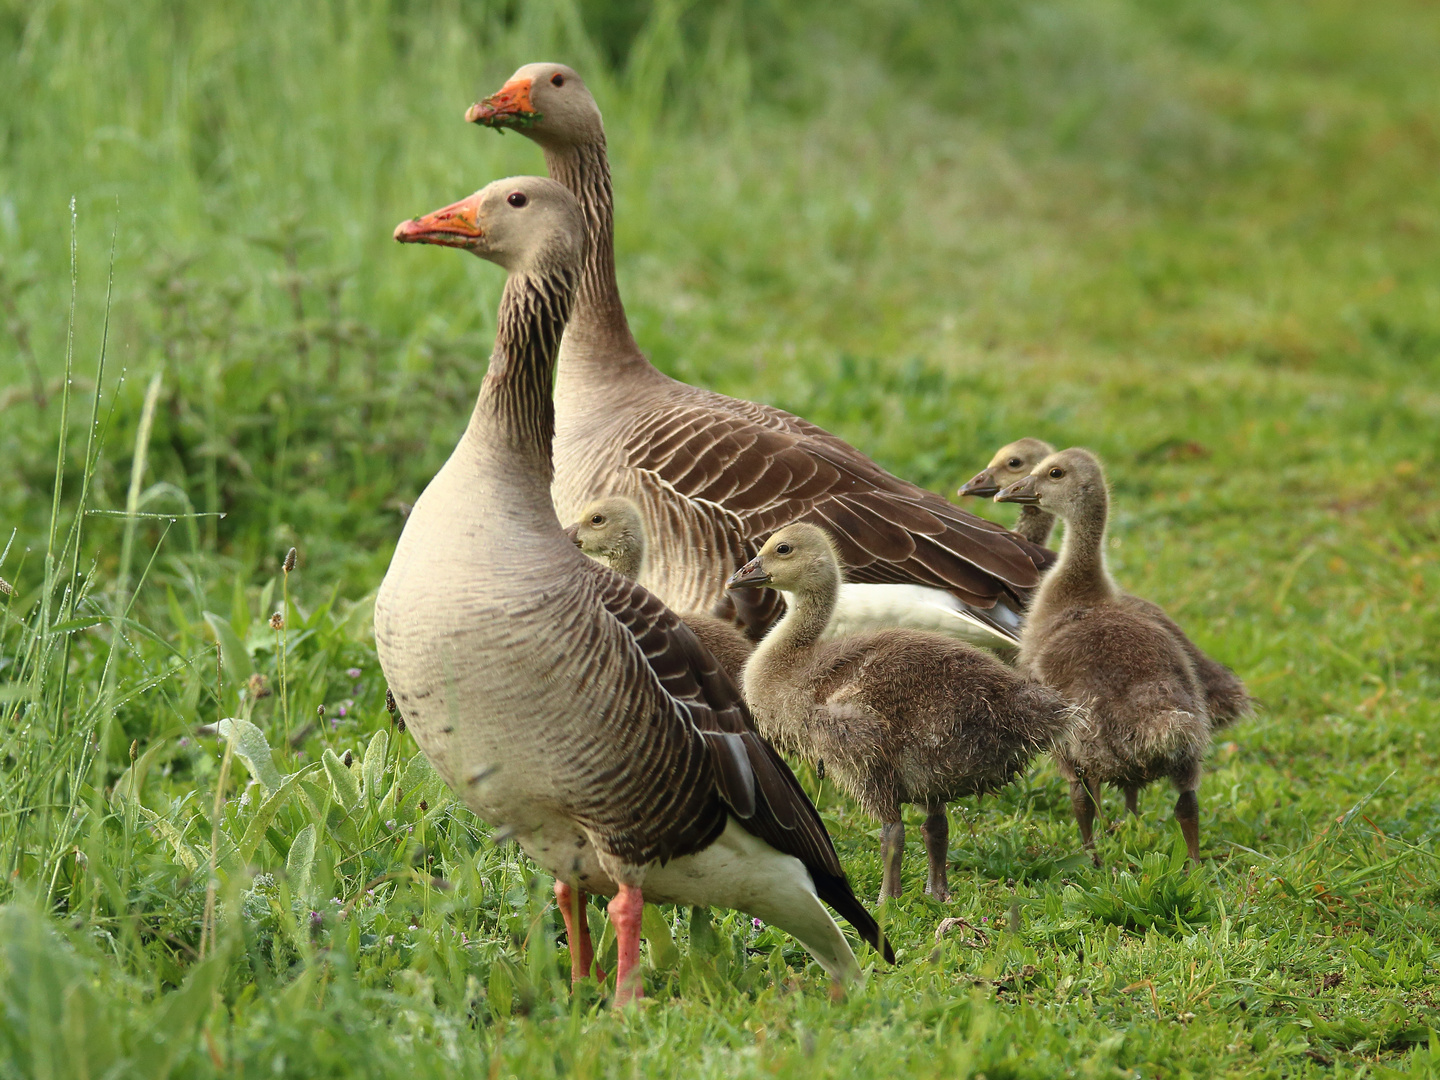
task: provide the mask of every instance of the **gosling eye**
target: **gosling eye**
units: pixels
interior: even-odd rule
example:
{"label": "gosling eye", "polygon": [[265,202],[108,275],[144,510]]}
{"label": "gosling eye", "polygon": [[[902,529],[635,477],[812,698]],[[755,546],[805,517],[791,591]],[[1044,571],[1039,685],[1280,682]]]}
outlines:
{"label": "gosling eye", "polygon": [[556,87],[561,87],[564,85],[565,81],[563,74],[556,72],[558,73],[553,74],[550,80],[551,84]]}
{"label": "gosling eye", "polygon": [[780,543],[775,549],[776,554],[781,555],[787,555],[791,553],[792,547],[787,543]]}
{"label": "gosling eye", "polygon": [[1065,470],[1062,468],[1057,466],[1051,468],[1048,473],[1049,478],[1057,480],[1063,478],[1065,475]]}
{"label": "gosling eye", "polygon": [[603,514],[593,514],[590,520],[591,524],[598,526],[603,524],[605,520]]}
{"label": "gosling eye", "polygon": [[1012,457],[1007,463],[1007,467],[1011,469],[1019,469],[1023,463],[1021,459],[1017,457]]}
{"label": "gosling eye", "polygon": [[517,191],[511,193],[507,198],[508,204],[516,208],[524,208],[528,203],[528,198],[523,192]]}

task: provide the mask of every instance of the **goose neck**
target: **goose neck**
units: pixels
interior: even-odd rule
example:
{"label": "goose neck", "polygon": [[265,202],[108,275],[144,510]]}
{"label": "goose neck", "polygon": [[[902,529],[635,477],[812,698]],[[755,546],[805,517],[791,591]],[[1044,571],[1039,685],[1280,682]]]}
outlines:
{"label": "goose neck", "polygon": [[517,477],[540,492],[548,504],[548,491],[553,475],[553,442],[555,423],[553,384],[556,356],[573,300],[577,276],[571,269],[553,268],[541,273],[513,272],[507,280],[500,303],[494,351],[462,443],[492,475]]}
{"label": "goose neck", "polygon": [[589,241],[576,295],[574,310],[566,334],[566,359],[603,361],[608,367],[629,364],[648,367],[630,331],[616,277],[614,254],[614,200],[604,132],[589,142],[545,147],[546,164],[551,177],[566,186],[577,198],[583,210]]}

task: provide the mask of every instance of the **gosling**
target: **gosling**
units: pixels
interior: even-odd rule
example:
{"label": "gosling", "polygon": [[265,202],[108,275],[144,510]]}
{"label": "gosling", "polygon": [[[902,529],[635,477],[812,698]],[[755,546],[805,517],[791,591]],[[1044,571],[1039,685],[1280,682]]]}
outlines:
{"label": "gosling", "polygon": [[[579,521],[564,531],[587,556],[608,566],[617,573],[631,581],[638,580],[644,569],[649,543],[643,515],[635,503],[623,497],[610,497],[593,501],[582,511]],[[682,619],[737,684],[754,645],[734,623],[704,613],[682,612]]]}
{"label": "gosling", "polygon": [[[1220,729],[1251,713],[1252,702],[1242,682],[1231,669],[1204,653],[1157,604],[1123,593],[1119,601],[1161,620],[1186,651],[1204,692],[1212,731]],[[1031,474],[1042,460],[1055,452],[1051,445],[1037,438],[1025,437],[998,450],[987,467],[957,490],[960,496],[992,497],[1004,488]],[[1033,504],[1023,504],[1014,531],[1025,539],[1042,546],[1048,546],[1057,516]],[[1126,804],[1135,812],[1134,795],[1128,795]]]}
{"label": "gosling", "polygon": [[1178,629],[1161,610],[1125,594],[1110,577],[1104,556],[1108,495],[1103,467],[1091,452],[1076,447],[1046,456],[1030,475],[1000,490],[995,500],[1035,506],[1059,516],[1066,524],[1060,558],[1042,581],[1031,604],[1021,638],[1017,667],[1088,710],[1090,724],[1056,752],[1057,764],[1069,783],[1072,805],[1084,847],[1094,853],[1093,824],[1099,787],[1107,783],[1124,790],[1128,810],[1136,813],[1138,789],[1166,777],[1179,792],[1175,810],[1191,860],[1199,861],[1198,785],[1212,727],[1204,690]]}
{"label": "gosling", "polygon": [[1013,779],[1037,755],[1067,736],[1080,712],[1051,690],[1018,675],[991,655],[953,638],[911,629],[884,629],[837,640],[821,640],[833,615],[841,582],[840,562],[830,536],[816,525],[795,522],[773,533],[757,555],[726,582],[729,589],[765,587],[786,593],[787,613],[756,649],[744,670],[742,686],[761,734],[783,749],[817,763],[872,816],[882,822],[882,902],[900,896],[904,833],[900,805],[911,802],[926,808],[922,831],[929,867],[925,892],[940,900],[948,899],[947,863],[949,830],[947,803],[963,796],[995,791]]}
{"label": "gosling", "polygon": [[[1007,486],[1031,474],[1040,461],[1055,452],[1053,446],[1037,438],[1025,437],[1003,447],[996,452],[987,467],[958,489],[958,496],[992,497]],[[1029,541],[1043,547],[1048,546],[1057,516],[1032,505],[1024,505],[1012,531]]]}

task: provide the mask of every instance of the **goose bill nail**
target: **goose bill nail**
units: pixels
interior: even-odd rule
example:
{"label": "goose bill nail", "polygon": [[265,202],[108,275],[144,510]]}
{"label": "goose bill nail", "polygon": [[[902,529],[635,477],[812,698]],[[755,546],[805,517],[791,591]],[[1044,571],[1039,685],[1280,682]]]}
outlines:
{"label": "goose bill nail", "polygon": [[527,126],[539,120],[542,116],[534,108],[530,98],[531,79],[523,79],[507,83],[496,93],[474,104],[466,112],[466,121],[494,127],[512,127]]}

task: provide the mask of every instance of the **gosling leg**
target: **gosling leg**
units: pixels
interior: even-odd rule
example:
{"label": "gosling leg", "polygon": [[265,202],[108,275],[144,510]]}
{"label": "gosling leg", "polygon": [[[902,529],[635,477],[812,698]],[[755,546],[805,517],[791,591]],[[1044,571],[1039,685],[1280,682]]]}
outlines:
{"label": "gosling leg", "polygon": [[1095,848],[1093,833],[1093,824],[1097,809],[1095,800],[1083,780],[1078,779],[1070,782],[1070,796],[1073,810],[1081,836],[1083,849],[1091,852],[1095,866],[1100,866],[1100,860]]}
{"label": "gosling leg", "polygon": [[904,847],[904,827],[903,820],[882,823],[881,851],[883,872],[881,892],[878,903],[883,904],[887,899],[900,897],[902,892],[901,879],[901,870]]}
{"label": "gosling leg", "polygon": [[1127,812],[1138,817],[1139,816],[1138,805],[1138,788],[1132,787],[1124,787],[1125,803]]}
{"label": "gosling leg", "polygon": [[1198,798],[1194,789],[1181,791],[1175,806],[1175,817],[1181,827],[1191,861],[1198,864],[1200,860],[1199,845],[1199,813]]}
{"label": "gosling leg", "polygon": [[922,826],[922,834],[928,858],[928,872],[925,892],[938,900],[945,901],[950,898],[948,887],[948,853],[949,823],[945,803],[940,803],[927,808],[927,816]]}

